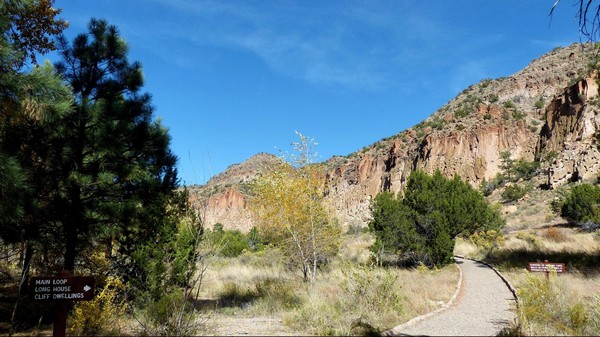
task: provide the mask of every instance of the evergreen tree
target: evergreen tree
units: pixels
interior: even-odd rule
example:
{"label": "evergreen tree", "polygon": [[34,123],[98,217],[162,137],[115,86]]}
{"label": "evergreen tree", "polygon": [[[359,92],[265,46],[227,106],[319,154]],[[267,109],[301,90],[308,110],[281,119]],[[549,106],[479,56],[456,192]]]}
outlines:
{"label": "evergreen tree", "polygon": [[[43,227],[48,226],[51,212],[48,203],[51,188],[48,155],[52,150],[52,144],[47,142],[48,131],[52,130],[59,116],[69,110],[71,101],[70,92],[57,75],[49,63],[34,67],[32,71],[24,72],[22,67],[28,59],[35,62],[34,54],[55,49],[53,38],[67,26],[66,22],[56,17],[60,12],[52,7],[53,1],[43,0],[8,0],[0,2],[0,173],[0,237],[6,244],[18,244],[25,249],[22,259],[23,276],[22,281],[26,281],[35,243],[39,242],[41,233],[45,233],[47,240],[55,241]],[[21,290],[25,289],[25,282],[21,283]]]}
{"label": "evergreen tree", "polygon": [[590,222],[600,224],[600,186],[595,186],[587,183],[583,183],[574,186],[570,189],[569,193],[562,202],[561,209],[561,216],[572,222],[580,225],[586,222]]}
{"label": "evergreen tree", "polygon": [[404,196],[396,199],[387,191],[376,196],[372,205],[373,217],[368,227],[377,235],[376,243],[372,248],[377,254],[390,253],[398,255],[401,262],[411,264],[421,263],[431,266],[448,264],[452,258],[455,237],[460,234],[470,234],[480,230],[498,229],[505,223],[496,210],[491,208],[480,193],[457,176],[452,179],[444,178],[438,170],[431,177],[420,171],[414,171],[409,178]]}
{"label": "evergreen tree", "polygon": [[153,119],[150,95],[140,92],[143,84],[142,66],[138,62],[130,63],[127,58],[127,46],[115,26],[110,25],[104,20],[91,19],[87,33],[78,35],[70,45],[63,36],[59,40],[60,50],[63,60],[55,66],[71,86],[75,101],[73,110],[63,118],[59,127],[55,130],[54,139],[60,150],[56,159],[60,170],[55,206],[63,210],[58,219],[65,242],[64,269],[73,270],[79,249],[96,239],[106,243],[107,256],[116,248],[123,254],[129,256],[146,240],[156,238],[164,224],[165,208],[177,183],[176,158],[169,149],[170,138],[166,128]]}

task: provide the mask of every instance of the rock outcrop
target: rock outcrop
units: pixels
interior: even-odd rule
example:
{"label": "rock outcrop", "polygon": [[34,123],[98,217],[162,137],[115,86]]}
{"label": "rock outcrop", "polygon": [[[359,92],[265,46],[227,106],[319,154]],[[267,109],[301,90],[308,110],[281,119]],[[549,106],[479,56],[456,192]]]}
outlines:
{"label": "rock outcrop", "polygon": [[[381,191],[401,192],[411,172],[418,169],[431,173],[438,169],[446,176],[458,175],[476,186],[482,181],[493,179],[500,171],[500,152],[509,151],[513,159],[535,160],[542,161],[552,157],[552,162],[546,163],[547,185],[552,188],[570,180],[587,179],[600,171],[600,157],[596,137],[600,132],[600,101],[596,79],[589,76],[588,64],[593,57],[589,49],[578,44],[554,50],[531,63],[528,67],[510,77],[493,80],[485,80],[468,88],[421,123],[345,157],[335,157],[326,161],[325,198],[328,206],[336,217],[343,223],[354,225],[365,225],[370,216],[369,207],[372,198]],[[233,166],[195,191],[197,201],[204,200],[207,224],[221,223],[227,228],[250,229],[251,217],[246,209],[245,195],[240,187],[276,157],[261,154],[242,164]]]}
{"label": "rock outcrop", "polygon": [[546,122],[541,132],[537,148],[537,157],[550,156],[554,160],[550,163],[547,175],[547,186],[552,187],[561,185],[567,182],[593,178],[600,172],[600,154],[598,142],[596,135],[600,134],[600,100],[598,94],[598,84],[596,76],[578,81],[566,90],[550,104],[546,108]]}

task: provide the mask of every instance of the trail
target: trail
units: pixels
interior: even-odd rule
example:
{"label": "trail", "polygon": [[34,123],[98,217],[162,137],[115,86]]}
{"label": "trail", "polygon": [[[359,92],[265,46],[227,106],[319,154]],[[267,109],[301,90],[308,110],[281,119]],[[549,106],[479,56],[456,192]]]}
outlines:
{"label": "trail", "polygon": [[462,271],[463,276],[461,288],[458,296],[452,306],[445,310],[421,320],[411,321],[387,331],[385,335],[424,335],[435,336],[439,335],[450,336],[487,336],[496,335],[513,321],[514,315],[513,310],[515,302],[512,292],[494,270],[483,264],[478,262],[460,258],[455,258]]}

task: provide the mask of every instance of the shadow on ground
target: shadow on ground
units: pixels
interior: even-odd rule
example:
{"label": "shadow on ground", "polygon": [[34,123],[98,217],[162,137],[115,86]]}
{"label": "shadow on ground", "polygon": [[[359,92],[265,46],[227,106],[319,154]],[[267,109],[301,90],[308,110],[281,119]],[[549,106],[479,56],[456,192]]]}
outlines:
{"label": "shadow on ground", "polygon": [[600,274],[600,251],[594,252],[577,252],[569,251],[547,252],[525,249],[510,249],[508,250],[499,250],[494,252],[485,259],[486,262],[491,263],[503,269],[522,269],[527,268],[528,262],[542,262],[546,260],[557,263],[565,263],[567,271],[577,271],[587,276],[592,276]]}

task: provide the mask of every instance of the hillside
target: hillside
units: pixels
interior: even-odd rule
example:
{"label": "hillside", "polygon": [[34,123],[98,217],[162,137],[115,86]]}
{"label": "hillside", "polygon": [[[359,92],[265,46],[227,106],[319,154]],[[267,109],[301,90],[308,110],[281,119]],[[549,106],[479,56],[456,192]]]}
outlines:
{"label": "hillside", "polygon": [[[596,175],[599,170],[600,156],[595,137],[600,131],[600,115],[598,111],[598,86],[588,67],[596,53],[588,46],[576,44],[556,49],[533,61],[524,69],[511,76],[497,79],[487,79],[469,87],[421,123],[366,147],[345,157],[335,157],[326,161],[326,201],[341,223],[363,226],[368,220],[370,199],[379,192],[385,190],[400,192],[412,170],[419,169],[429,172],[439,170],[446,176],[459,175],[477,187],[483,180],[490,181],[500,172],[500,152],[509,151],[513,160],[540,161],[542,167],[535,179],[538,184],[553,188],[573,180],[588,179]],[[209,227],[218,222],[229,228],[250,229],[251,220],[241,186],[272,161],[277,160],[274,156],[259,154],[240,164],[234,165],[202,186],[191,189],[195,205],[206,205],[206,222]]]}

